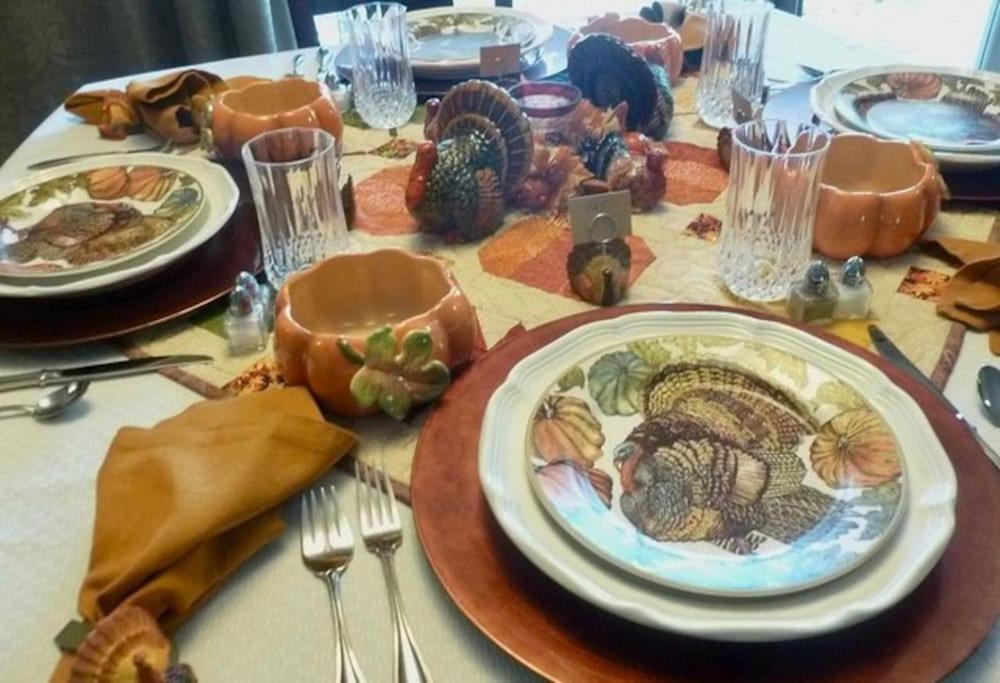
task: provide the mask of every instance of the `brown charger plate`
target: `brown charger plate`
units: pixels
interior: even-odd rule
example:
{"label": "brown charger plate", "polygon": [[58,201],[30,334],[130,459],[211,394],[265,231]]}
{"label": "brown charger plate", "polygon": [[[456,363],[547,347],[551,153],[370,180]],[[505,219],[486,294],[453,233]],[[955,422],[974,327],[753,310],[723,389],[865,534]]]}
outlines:
{"label": "brown charger plate", "polygon": [[143,330],[187,315],[229,293],[240,271],[261,272],[262,261],[256,215],[242,169],[227,165],[240,187],[240,200],[230,221],[217,235],[192,253],[153,276],[108,292],[77,297],[20,299],[0,297],[0,347],[54,347],[104,340]]}
{"label": "brown charger plate", "polygon": [[644,310],[723,310],[790,324],[772,316],[727,308],[686,305],[646,305],[597,310],[561,319],[504,340],[479,360],[446,392],[422,429],[412,469],[411,496],[417,531],[431,565],[454,602],[481,631],[527,667],[554,680],[618,681],[629,680],[693,681],[716,680],[903,681],[936,680],[950,673],[987,636],[1000,611],[1000,591],[995,590],[1000,564],[995,535],[1000,517],[1000,478],[968,432],[940,400],[913,379],[876,356],[816,328],[796,325],[873,363],[920,404],[952,460],[959,482],[956,532],[938,565],[914,592],[893,609],[863,623],[823,637],[771,644],[735,644],[700,640],[650,629],[606,613],[563,589],[520,554],[493,519],[478,480],[478,440],[486,402],[519,360],[582,324]]}

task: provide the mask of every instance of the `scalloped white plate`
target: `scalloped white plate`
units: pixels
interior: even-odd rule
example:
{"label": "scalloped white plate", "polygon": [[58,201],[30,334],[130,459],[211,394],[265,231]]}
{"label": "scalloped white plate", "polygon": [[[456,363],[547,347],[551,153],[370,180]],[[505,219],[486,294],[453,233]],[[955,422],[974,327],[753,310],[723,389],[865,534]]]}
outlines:
{"label": "scalloped white plate", "polygon": [[[21,276],[15,279],[0,275],[0,296],[19,298],[65,297],[91,294],[116,288],[151,276],[204,244],[221,230],[234,212],[239,198],[239,191],[231,176],[222,166],[197,157],[155,153],[112,155],[66,165],[44,172],[44,177],[68,175],[114,165],[138,166],[151,165],[177,170],[197,179],[204,194],[204,202],[197,214],[184,228],[140,255],[94,272],[60,275],[54,273],[38,279]],[[35,182],[32,176],[0,191],[0,195],[7,196]]]}
{"label": "scalloped white plate", "polygon": [[[858,357],[792,327],[735,314],[707,311],[638,313],[581,327],[521,361],[489,401],[480,442],[479,476],[488,502],[503,530],[531,561],[565,588],[602,609],[647,626],[699,637],[733,641],[775,641],[814,636],[848,626],[884,611],[906,596],[936,564],[953,532],[956,483],[954,472],[928,421],[914,401],[877,369]],[[791,594],[758,598],[723,598],[697,595],[672,590],[627,573],[584,549],[551,519],[533,493],[524,461],[524,432],[521,426],[529,424],[539,396],[558,379],[564,368],[622,340],[666,335],[725,336],[765,344],[799,357],[837,379],[863,389],[868,402],[892,425],[904,458],[908,489],[898,529],[871,559],[854,570],[823,585]]]}
{"label": "scalloped white plate", "polygon": [[[821,122],[841,133],[869,133],[850,126],[839,117],[836,110],[838,97],[843,88],[855,80],[887,71],[918,71],[927,70],[927,66],[903,65],[888,65],[886,66],[868,67],[832,73],[813,86],[810,92],[810,100],[811,108]],[[932,150],[934,156],[944,169],[956,171],[976,171],[1000,166],[1000,154],[986,152],[974,153],[949,152]],[[933,69],[940,73],[960,75],[968,70],[941,67]]]}

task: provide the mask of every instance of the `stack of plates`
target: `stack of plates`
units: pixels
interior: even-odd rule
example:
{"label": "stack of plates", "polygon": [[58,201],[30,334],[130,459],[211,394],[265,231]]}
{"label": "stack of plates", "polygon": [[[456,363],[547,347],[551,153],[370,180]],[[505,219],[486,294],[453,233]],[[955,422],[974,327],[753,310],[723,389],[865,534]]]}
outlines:
{"label": "stack of plates", "polygon": [[505,533],[534,564],[567,589],[603,610],[651,627],[706,638],[735,641],[775,641],[816,635],[851,625],[889,608],[909,593],[936,564],[953,532],[956,479],[947,455],[918,405],[878,370],[859,357],[789,326],[722,311],[638,313],[582,326],[519,362],[489,402],[481,435],[479,473],[488,503]]}
{"label": "stack of plates", "polygon": [[226,223],[237,205],[238,188],[223,167],[198,158],[151,153],[116,155],[62,166],[32,175],[0,191],[0,297],[28,298],[78,296],[120,287],[151,276],[210,240]]}
{"label": "stack of plates", "polygon": [[821,121],[841,132],[863,132],[889,139],[913,139],[925,144],[945,167],[954,170],[976,170],[1000,166],[1000,74],[966,69],[903,65],[890,65],[837,72],[827,76],[812,89],[811,100],[812,108]]}
{"label": "stack of plates", "polygon": [[[485,8],[463,9],[443,7],[406,13],[406,19],[410,42],[411,65],[420,93],[425,94],[435,88],[426,81],[454,81],[478,77],[480,73],[480,50],[485,47],[518,43],[521,47],[521,69],[525,72],[543,58],[543,50],[556,31],[552,24],[527,13],[505,8]],[[350,47],[338,52],[335,63],[339,75],[349,79],[352,72]],[[565,42],[560,48],[565,54]]]}

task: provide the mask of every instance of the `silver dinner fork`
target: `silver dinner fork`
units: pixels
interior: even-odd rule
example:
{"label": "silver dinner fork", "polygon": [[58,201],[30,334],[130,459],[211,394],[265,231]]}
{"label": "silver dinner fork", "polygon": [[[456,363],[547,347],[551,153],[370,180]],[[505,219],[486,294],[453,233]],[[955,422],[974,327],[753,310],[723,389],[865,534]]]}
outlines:
{"label": "silver dinner fork", "polygon": [[364,683],[365,681],[350,643],[343,608],[340,581],[353,556],[354,542],[352,531],[337,503],[335,489],[332,485],[327,488],[320,487],[302,495],[301,506],[301,550],[304,564],[318,577],[324,580],[329,590],[335,630],[335,680],[339,683]]}
{"label": "silver dinner fork", "polygon": [[392,617],[395,643],[394,662],[394,681],[398,683],[417,683],[430,681],[431,677],[417,646],[405,614],[393,559],[395,550],[402,544],[402,527],[390,480],[383,464],[377,470],[368,464],[363,469],[355,459],[355,473],[358,481],[357,498],[358,515],[362,534],[367,549],[380,559],[387,586]]}

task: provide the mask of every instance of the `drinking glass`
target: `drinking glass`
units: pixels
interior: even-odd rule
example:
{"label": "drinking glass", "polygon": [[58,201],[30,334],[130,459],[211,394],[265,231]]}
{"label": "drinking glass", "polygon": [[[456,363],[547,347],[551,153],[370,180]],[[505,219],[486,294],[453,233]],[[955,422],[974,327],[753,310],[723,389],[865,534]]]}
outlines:
{"label": "drinking glass", "polygon": [[341,18],[347,27],[352,65],[352,78],[355,107],[368,126],[379,129],[394,129],[408,122],[413,115],[417,99],[409,55],[408,29],[406,23],[406,8],[402,4],[390,2],[372,2],[353,6],[342,13]]}
{"label": "drinking glass", "polygon": [[727,202],[727,219],[721,231],[719,265],[725,285],[737,296],[750,301],[774,301],[786,298],[792,281],[801,277],[810,258],[821,175],[831,136],[814,125],[798,125],[792,132],[784,121],[766,120],[746,123],[734,129]]}
{"label": "drinking glass", "polygon": [[738,123],[734,117],[734,95],[749,103],[755,110],[762,107],[764,83],[763,55],[770,12],[773,8],[772,3],[765,0],[710,0],[706,7],[707,20],[706,39],[697,91],[699,115],[703,122],[713,127],[732,127]]}
{"label": "drinking glass", "polygon": [[349,250],[350,246],[338,182],[338,156],[335,138],[324,130],[310,128],[289,128],[265,132],[253,138],[243,146],[242,153],[256,207],[263,251],[264,266],[268,279],[275,288],[279,288],[290,274],[314,263],[329,255]]}

